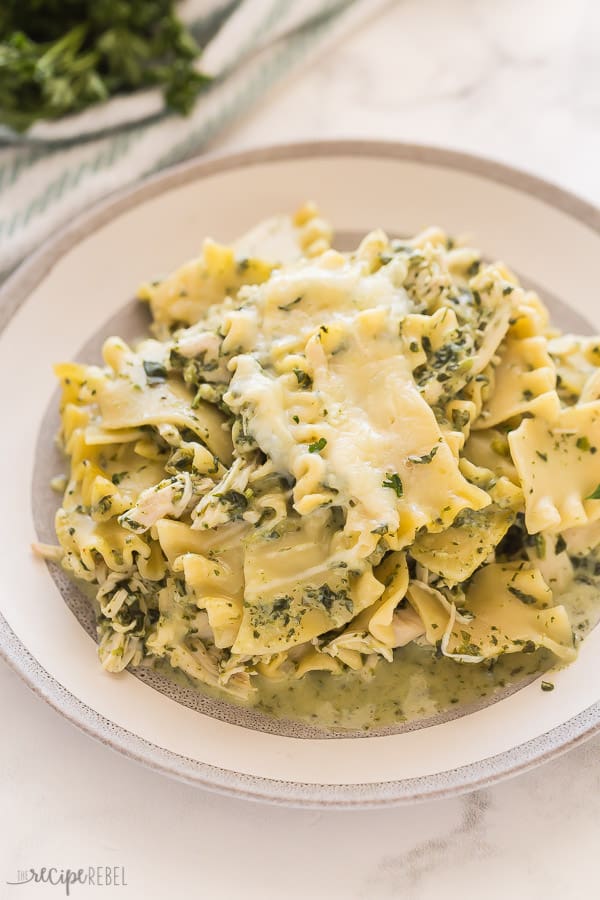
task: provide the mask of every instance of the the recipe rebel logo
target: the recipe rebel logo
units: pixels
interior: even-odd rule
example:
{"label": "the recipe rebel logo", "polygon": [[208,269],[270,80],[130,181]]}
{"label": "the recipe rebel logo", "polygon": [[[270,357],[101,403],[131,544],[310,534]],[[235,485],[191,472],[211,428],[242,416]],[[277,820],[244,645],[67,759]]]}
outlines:
{"label": "the recipe rebel logo", "polygon": [[84,885],[96,887],[127,887],[125,868],[121,866],[87,866],[89,867],[75,869],[54,867],[30,868],[16,871],[16,879],[6,881],[6,885],[17,886],[28,884],[44,884],[63,888],[66,896],[70,896],[72,888],[77,885]]}

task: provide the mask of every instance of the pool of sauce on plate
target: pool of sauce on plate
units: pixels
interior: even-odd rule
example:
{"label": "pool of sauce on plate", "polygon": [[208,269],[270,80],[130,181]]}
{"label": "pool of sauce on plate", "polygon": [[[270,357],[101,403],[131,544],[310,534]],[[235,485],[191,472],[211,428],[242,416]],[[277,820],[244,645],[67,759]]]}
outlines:
{"label": "pool of sauce on plate", "polygon": [[[317,727],[368,731],[431,717],[453,709],[485,703],[501,692],[543,673],[551,684],[551,670],[557,671],[556,658],[549,650],[539,649],[531,654],[521,652],[502,656],[493,664],[462,664],[445,657],[436,657],[430,646],[420,646],[414,643],[396,650],[392,664],[381,660],[372,671],[348,671],[335,677],[323,672],[311,672],[301,679],[278,681],[259,676],[253,682],[257,689],[256,707],[273,716],[303,722]],[[596,562],[592,560],[578,567],[571,587],[556,599],[567,608],[577,642],[600,621],[600,574],[594,572]],[[540,703],[544,697],[540,689]]]}
{"label": "pool of sauce on plate", "polygon": [[[348,671],[333,676],[326,672],[311,672],[301,679],[289,678],[279,680],[258,676],[253,677],[252,683],[256,690],[250,701],[243,701],[217,688],[198,683],[179,670],[174,670],[166,660],[155,660],[151,667],[176,684],[232,705],[249,706],[275,718],[303,723],[314,728],[337,731],[367,732],[402,725],[453,711],[486,705],[496,696],[524,684],[545,673],[545,681],[553,685],[552,674],[563,666],[549,650],[539,649],[532,653],[521,652],[502,656],[492,663],[468,664],[437,656],[431,646],[412,643],[395,651],[392,664],[381,659],[372,670]],[[556,595],[556,602],[564,605],[568,611],[577,644],[600,622],[600,553],[575,560],[574,578],[568,590]],[[540,703],[545,695],[540,689]]]}

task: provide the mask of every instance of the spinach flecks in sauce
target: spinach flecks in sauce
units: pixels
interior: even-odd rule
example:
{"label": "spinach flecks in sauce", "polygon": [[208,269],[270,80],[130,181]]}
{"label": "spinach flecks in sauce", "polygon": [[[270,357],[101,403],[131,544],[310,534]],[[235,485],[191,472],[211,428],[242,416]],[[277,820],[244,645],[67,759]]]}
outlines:
{"label": "spinach flecks in sauce", "polygon": [[[461,664],[435,653],[435,648],[412,643],[395,651],[393,662],[380,661],[372,670],[348,671],[334,677],[325,672],[311,672],[301,679],[280,680],[259,676],[252,680],[255,687],[254,706],[269,715],[324,729],[367,732],[429,718],[453,710],[484,705],[507,689],[514,688],[556,667],[556,659],[550,651],[543,649],[504,655],[492,663],[480,665]],[[576,576],[570,588],[555,599],[567,608],[577,640],[582,639],[600,620],[600,567],[597,557],[576,560]],[[232,703],[232,698],[202,686],[202,691]],[[543,702],[549,689],[540,690],[539,702]],[[545,684],[554,683],[545,678]]]}
{"label": "spinach flecks in sauce", "polygon": [[[437,657],[430,646],[420,646],[413,643],[396,650],[393,663],[379,662],[371,672],[348,671],[333,678],[326,673],[314,672],[298,680],[279,682],[260,676],[255,683],[258,690],[258,707],[275,716],[329,729],[368,731],[427,718],[451,710],[484,704],[503,692],[546,672],[557,664],[554,655],[543,648],[531,653],[518,653],[501,656],[494,664],[476,665],[460,664],[443,656]],[[576,635],[581,639],[600,619],[600,574],[594,574],[597,564],[593,557],[576,570],[585,568],[590,580],[579,583],[574,581],[570,589],[555,599],[567,608]]]}

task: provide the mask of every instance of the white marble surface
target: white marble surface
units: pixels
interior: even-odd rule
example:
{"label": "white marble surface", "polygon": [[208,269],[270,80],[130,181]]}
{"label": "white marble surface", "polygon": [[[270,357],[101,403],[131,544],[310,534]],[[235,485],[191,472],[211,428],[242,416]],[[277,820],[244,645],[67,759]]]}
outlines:
{"label": "white marble surface", "polygon": [[[600,740],[596,739],[540,769],[476,794],[407,808],[337,813],[288,810],[232,800],[195,790],[146,771],[79,733],[32,695],[5,665],[0,665],[0,715],[5,728],[0,747],[0,898],[63,897],[61,889],[35,885],[7,887],[19,868],[49,866],[125,865],[128,887],[112,891],[138,900],[179,896],[234,898],[394,898],[422,900],[441,896],[525,897],[529,900],[588,897],[596,880],[600,809]],[[294,81],[283,84],[264,105],[219,141],[218,150],[291,140],[339,137],[392,138],[443,145],[489,155],[542,175],[600,203],[600,3],[593,0],[412,0],[401,0]],[[72,896],[99,894],[101,889],[74,887]]]}

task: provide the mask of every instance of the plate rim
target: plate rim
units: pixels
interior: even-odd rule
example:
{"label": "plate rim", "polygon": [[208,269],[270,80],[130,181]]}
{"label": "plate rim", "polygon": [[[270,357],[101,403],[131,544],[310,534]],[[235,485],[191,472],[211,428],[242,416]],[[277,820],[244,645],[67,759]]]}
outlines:
{"label": "plate rim", "polygon": [[[563,754],[600,731],[600,701],[540,736],[482,761],[426,776],[382,782],[344,785],[291,782],[244,774],[187,758],[150,742],[111,722],[64,687],[32,656],[0,612],[0,655],[25,682],[29,688],[70,722],[95,739],[152,770],[202,788],[239,798],[259,800],[275,804],[317,808],[370,808],[447,797],[487,787],[503,779],[523,772]],[[600,235],[600,208],[573,193],[526,171],[483,156],[431,145],[381,140],[349,140],[342,139],[266,145],[234,153],[206,155],[183,162],[109,196],[75,218],[44,243],[9,276],[0,290],[0,334],[29,296],[61,257],[112,219],[143,202],[182,185],[220,173],[261,164],[310,158],[338,156],[401,160],[454,169],[504,184],[558,209]]]}

